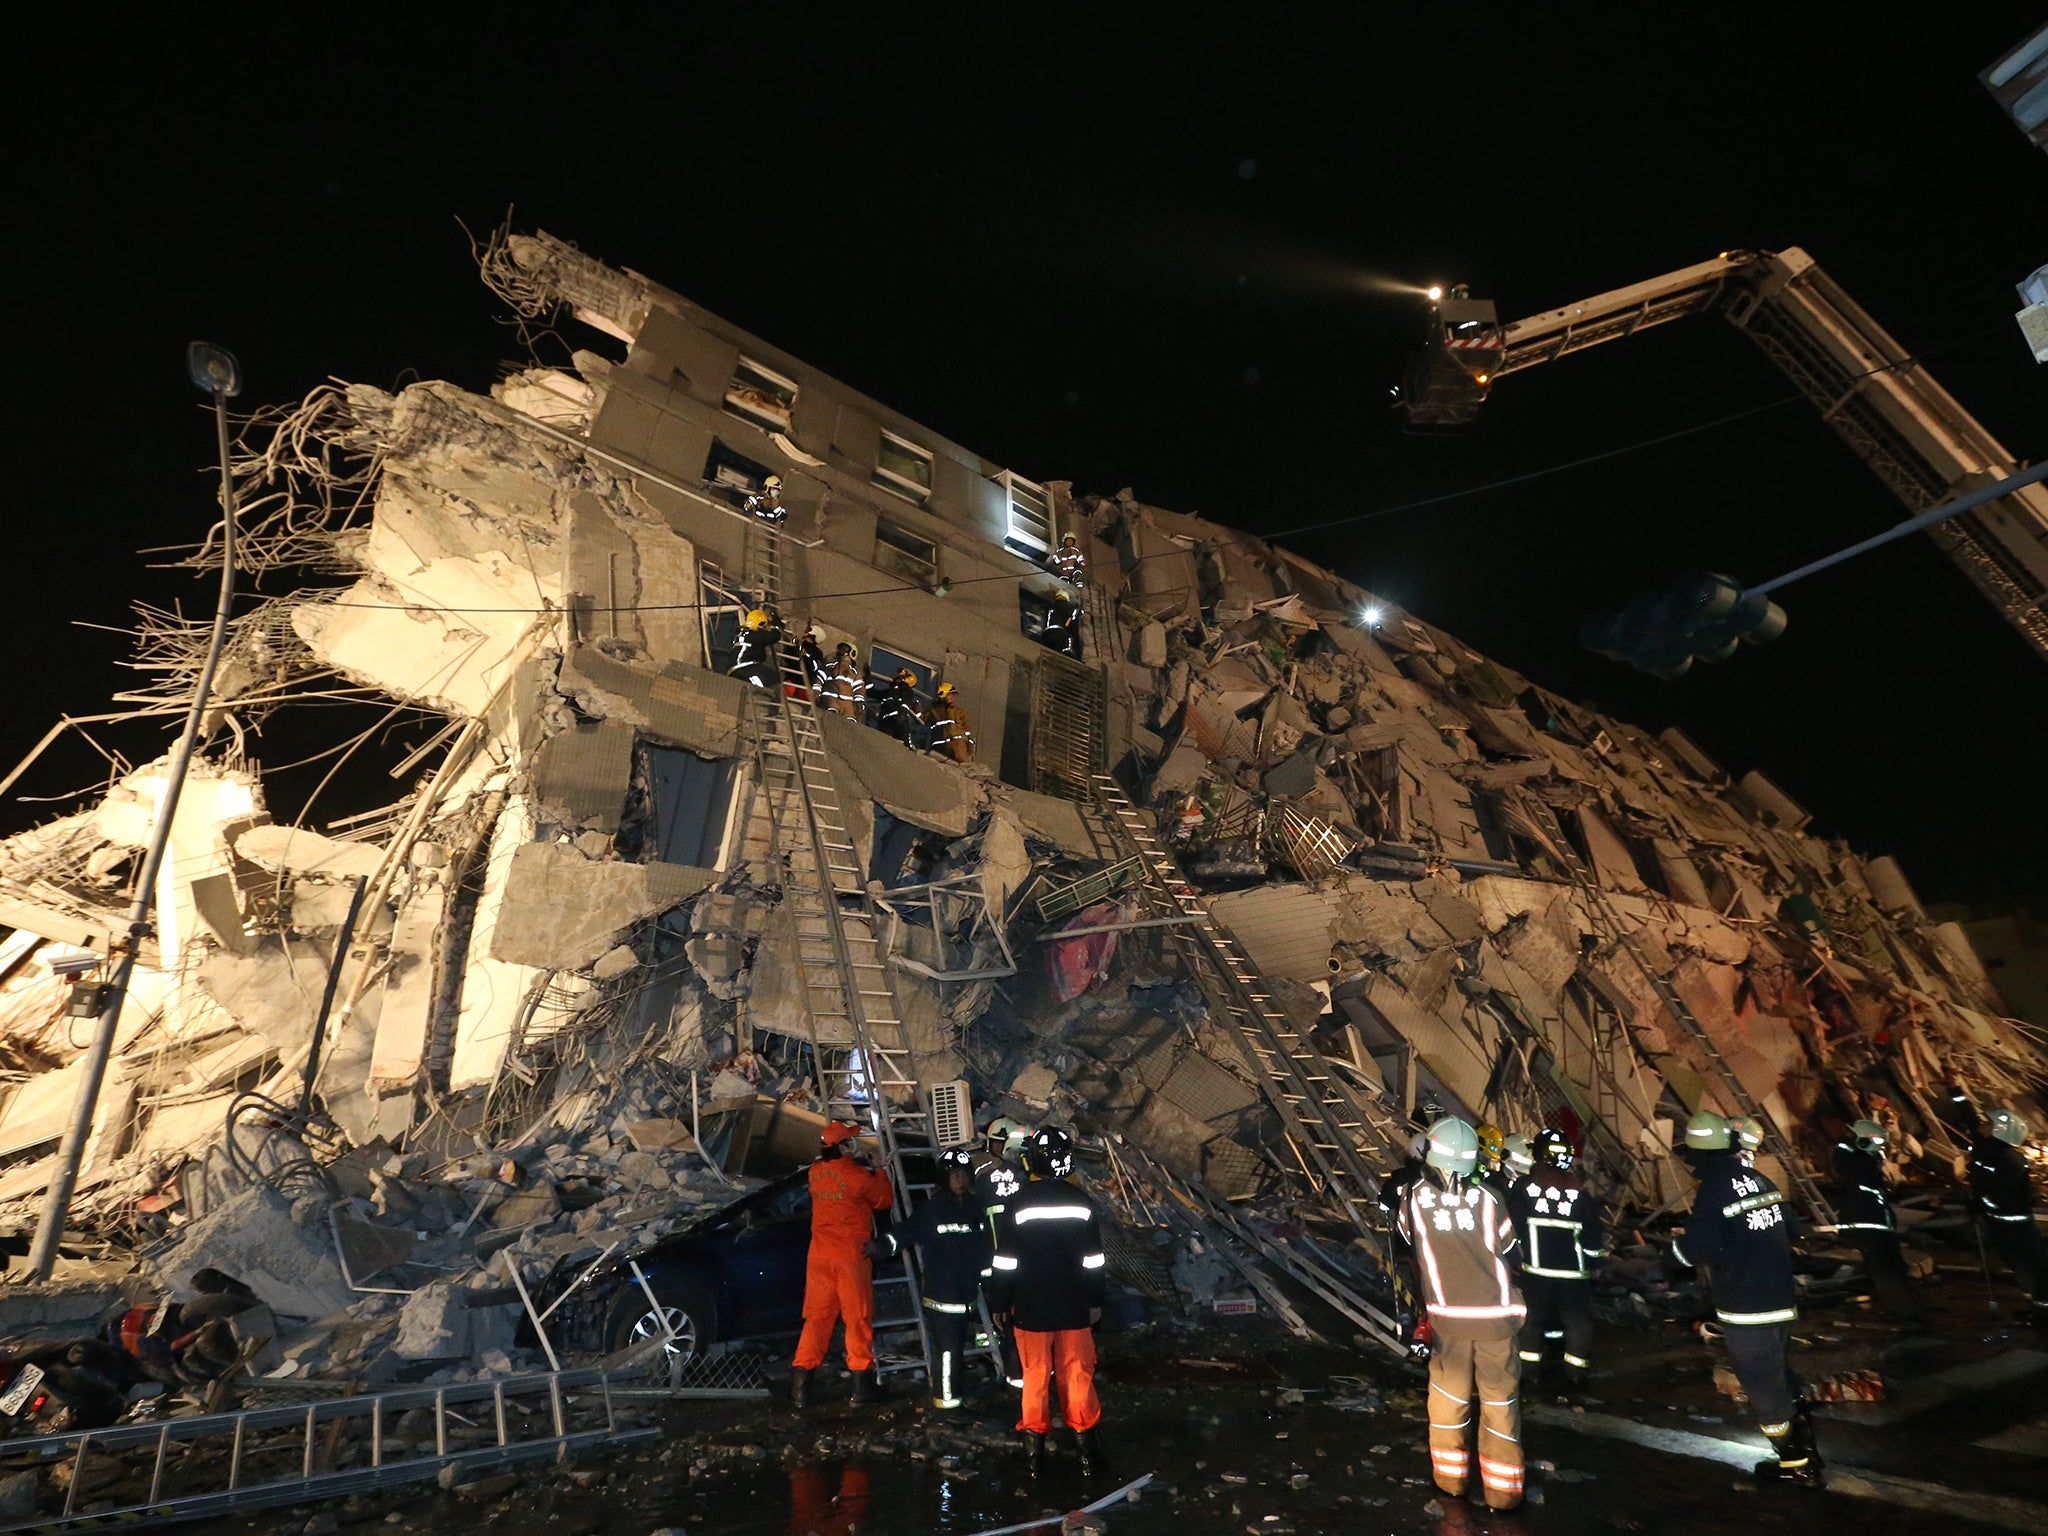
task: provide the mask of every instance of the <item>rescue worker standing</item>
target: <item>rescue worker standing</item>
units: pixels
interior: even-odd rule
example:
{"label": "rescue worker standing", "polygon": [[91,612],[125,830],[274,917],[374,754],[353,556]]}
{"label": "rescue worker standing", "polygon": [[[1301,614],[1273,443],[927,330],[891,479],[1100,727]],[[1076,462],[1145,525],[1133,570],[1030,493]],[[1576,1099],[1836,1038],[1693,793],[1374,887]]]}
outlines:
{"label": "rescue worker standing", "polygon": [[1472,1125],[1448,1116],[1430,1126],[1424,1154],[1425,1170],[1405,1190],[1398,1219],[1400,1233],[1414,1248],[1430,1330],[1428,1414],[1430,1453],[1436,1486],[1452,1496],[1463,1496],[1472,1466],[1467,1431],[1472,1422],[1471,1399],[1479,1398],[1477,1456],[1485,1503],[1494,1510],[1512,1510],[1523,1502],[1524,1476],[1518,1397],[1520,1365],[1514,1342],[1525,1312],[1523,1299],[1510,1280],[1508,1265],[1518,1248],[1514,1224],[1494,1186],[1474,1176],[1480,1148]]}
{"label": "rescue worker standing", "polygon": [[[1024,1185],[1024,1172],[1011,1153],[1028,1139],[1028,1129],[1014,1118],[1000,1117],[986,1128],[986,1151],[974,1170],[976,1193],[992,1241],[998,1237],[1010,1201]],[[992,1303],[991,1312],[1003,1365],[1003,1376],[1009,1386],[1021,1388],[1024,1383],[1014,1332],[996,1312]]]}
{"label": "rescue worker standing", "polygon": [[907,668],[901,670],[874,696],[875,726],[886,734],[907,745],[914,745],[923,724],[915,692],[916,674]]}
{"label": "rescue worker standing", "polygon": [[853,1377],[853,1402],[866,1403],[877,1395],[873,1371],[873,1290],[871,1261],[864,1250],[874,1235],[873,1217],[893,1206],[893,1191],[887,1173],[870,1168],[851,1149],[857,1130],[850,1124],[834,1121],[822,1132],[820,1156],[809,1166],[808,1181],[812,1207],[802,1329],[792,1368],[791,1398],[798,1407],[805,1406],[810,1376],[823,1363],[836,1321],[844,1320],[846,1360]]}
{"label": "rescue worker standing", "polygon": [[1047,613],[1041,637],[1044,644],[1063,655],[1078,658],[1080,654],[1080,640],[1079,623],[1082,611],[1068,591],[1060,588],[1056,593]]}
{"label": "rescue worker standing", "polygon": [[964,765],[972,761],[974,754],[974,736],[964,709],[957,702],[955,685],[947,681],[938,685],[934,703],[923,719],[928,750]]}
{"label": "rescue worker standing", "polygon": [[1686,1266],[1711,1266],[1715,1309],[1733,1369],[1777,1457],[1757,1465],[1757,1476],[1815,1488],[1824,1486],[1804,1385],[1786,1359],[1798,1300],[1791,1251],[1792,1213],[1783,1196],[1766,1176],[1742,1162],[1725,1119],[1711,1110],[1694,1113],[1686,1127],[1685,1148],[1699,1183],[1683,1234],[1673,1245],[1674,1256]]}
{"label": "rescue worker standing", "polygon": [[771,474],[766,476],[759,491],[748,493],[745,502],[745,510],[758,519],[771,525],[779,525],[786,520],[787,512],[780,499],[781,481],[779,476]]}
{"label": "rescue worker standing", "polygon": [[801,639],[800,654],[804,676],[814,695],[821,691],[829,670],[829,666],[820,648],[815,630],[807,626]]}
{"label": "rescue worker standing", "polygon": [[854,646],[842,641],[836,648],[835,658],[821,676],[819,688],[820,698],[825,707],[838,715],[855,720],[863,720],[867,704],[867,683]]}
{"label": "rescue worker standing", "polygon": [[1561,1340],[1564,1385],[1569,1393],[1582,1392],[1589,1374],[1592,1330],[1590,1262],[1604,1255],[1604,1237],[1598,1202],[1584,1186],[1570,1142],[1556,1129],[1545,1129],[1535,1138],[1532,1169],[1515,1177],[1507,1198],[1522,1248],[1522,1289],[1528,1310],[1517,1350],[1524,1369],[1546,1374],[1549,1341]]}
{"label": "rescue worker standing", "polygon": [[1024,1380],[1018,1430],[1024,1434],[1031,1477],[1041,1476],[1055,1380],[1062,1419],[1076,1434],[1082,1474],[1092,1476],[1100,1459],[1094,1433],[1102,1415],[1094,1383],[1096,1353],[1092,1329],[1103,1313],[1107,1271],[1097,1210],[1085,1194],[1068,1182],[1074,1167],[1071,1139],[1063,1129],[1042,1128],[1032,1134],[1023,1153],[1030,1180],[1011,1201],[1002,1222],[993,1262],[994,1308],[1012,1315]]}
{"label": "rescue worker standing", "polygon": [[1835,1143],[1832,1166],[1840,1188],[1838,1231],[1856,1243],[1877,1300],[1894,1319],[1909,1325],[1921,1321],[1921,1307],[1914,1296],[1898,1240],[1895,1214],[1890,1202],[1884,1167],[1885,1131],[1877,1122],[1862,1118],[1850,1125],[1847,1138]]}
{"label": "rescue worker standing", "polygon": [[736,640],[735,656],[728,672],[754,686],[766,688],[779,686],[779,650],[784,638],[784,632],[779,618],[772,609],[754,608],[744,615]]}
{"label": "rescue worker standing", "polygon": [[944,1149],[937,1158],[942,1182],[908,1222],[868,1244],[871,1258],[896,1258],[907,1244],[919,1248],[919,1271],[925,1328],[935,1362],[931,1383],[934,1408],[957,1409],[967,1346],[976,1320],[976,1300],[994,1248],[975,1193],[971,1154],[964,1146]]}
{"label": "rescue worker standing", "polygon": [[1971,1200],[1987,1243],[2011,1269],[2017,1285],[2040,1316],[2043,1305],[2044,1261],[2041,1241],[2033,1219],[2033,1200],[2027,1162],[2017,1149],[2025,1143],[2029,1130],[2023,1118],[2007,1108],[1992,1111],[1986,1133],[1980,1135],[1968,1152],[1967,1171]]}
{"label": "rescue worker standing", "polygon": [[1080,548],[1077,536],[1071,532],[1063,536],[1059,548],[1049,557],[1048,566],[1062,583],[1077,587],[1085,584],[1087,565],[1086,557]]}

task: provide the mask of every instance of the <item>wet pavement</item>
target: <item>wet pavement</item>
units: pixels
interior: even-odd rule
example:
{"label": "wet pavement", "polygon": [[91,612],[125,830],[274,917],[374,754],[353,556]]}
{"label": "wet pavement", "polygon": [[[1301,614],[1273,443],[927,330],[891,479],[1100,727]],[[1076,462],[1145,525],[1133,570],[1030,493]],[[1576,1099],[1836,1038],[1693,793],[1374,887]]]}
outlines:
{"label": "wet pavement", "polygon": [[854,1410],[843,1381],[821,1380],[823,1400],[801,1415],[779,1399],[663,1405],[646,1415],[662,1436],[602,1457],[466,1492],[419,1488],[222,1523],[241,1533],[410,1531],[515,1533],[519,1536],[646,1536],[667,1527],[701,1536],[986,1532],[1074,1509],[1148,1472],[1153,1484],[1099,1517],[1118,1536],[1412,1532],[1645,1532],[1686,1536],[1853,1520],[1859,1536],[2048,1530],[2048,1335],[1989,1315],[1982,1286],[1931,1286],[1931,1337],[1901,1340],[1867,1304],[1808,1306],[1796,1361],[1808,1372],[1881,1369],[1892,1388],[1885,1401],[1824,1406],[1819,1437],[1831,1464],[1864,1494],[1757,1488],[1740,1466],[1763,1448],[1744,1407],[1713,1388],[1714,1347],[1675,1321],[1602,1329],[1592,1400],[1573,1408],[1527,1392],[1531,1503],[1508,1517],[1445,1497],[1431,1486],[1422,1434],[1422,1375],[1385,1356],[1301,1343],[1256,1318],[1192,1328],[1170,1322],[1101,1336],[1107,1471],[1084,1483],[1062,1432],[1043,1482],[1027,1487],[1010,1391],[986,1387],[965,1411],[929,1411],[907,1376],[879,1408]]}

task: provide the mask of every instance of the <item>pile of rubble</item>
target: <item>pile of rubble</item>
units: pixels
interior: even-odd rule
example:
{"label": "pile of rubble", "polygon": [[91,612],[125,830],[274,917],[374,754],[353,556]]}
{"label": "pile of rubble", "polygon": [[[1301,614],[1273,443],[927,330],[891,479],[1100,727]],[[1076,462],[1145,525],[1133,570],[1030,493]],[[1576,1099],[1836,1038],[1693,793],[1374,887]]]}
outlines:
{"label": "pile of rubble", "polygon": [[[790,852],[761,757],[763,694],[727,673],[731,618],[757,601],[723,481],[676,469],[645,399],[682,397],[682,300],[542,239],[487,252],[492,280],[535,312],[561,302],[629,349],[517,374],[484,397],[444,383],[334,387],[252,424],[238,452],[250,571],[299,585],[236,619],[202,757],[183,793],[83,1172],[67,1253],[133,1252],[173,1292],[204,1266],[241,1276],[281,1317],[322,1321],[282,1340],[290,1370],[358,1380],[511,1368],[522,1284],[669,1231],[802,1160],[831,1104],[820,1063],[848,1046],[821,1022]],[[2038,1032],[2010,1016],[1957,925],[1930,922],[1896,864],[1826,840],[1762,773],[1731,776],[1677,730],[1655,737],[1557,698],[1420,619],[1287,551],[1202,519],[1049,483],[1048,522],[1086,540],[1085,657],[1008,661],[1011,696],[1094,703],[1043,708],[993,746],[1005,685],[960,634],[963,613],[1015,630],[1043,581],[1007,547],[976,557],[1021,566],[980,610],[945,581],[890,589],[898,631],[977,686],[989,761],[958,765],[828,713],[817,724],[857,880],[836,897],[886,958],[886,995],[920,1088],[967,1082],[981,1113],[1063,1117],[1128,1140],[1217,1197],[1306,1198],[1288,1109],[1187,958],[1188,924],[1101,798],[1128,792],[1176,855],[1185,890],[1375,1127],[1354,1152],[1383,1171],[1430,1112],[1573,1131],[1616,1200],[1651,1213],[1682,1196],[1671,1131],[1694,1107],[1760,1105],[1793,1165],[1822,1165],[1831,1126],[1863,1115],[1887,1125],[1913,1179],[1951,1180],[1965,1137],[1942,1117],[1947,1083],[1980,1102],[2029,1104],[2044,1082]],[[119,771],[96,804],[0,842],[0,1225],[31,1225],[74,1097],[87,1021],[165,786],[161,761]],[[408,789],[381,810],[323,821],[318,792],[278,825],[249,739],[275,711],[317,703],[372,704],[379,719],[335,754],[344,763],[395,717],[432,727],[387,770]],[[718,419],[791,473],[838,474],[801,414],[759,388]],[[176,712],[204,635],[164,614],[142,615],[138,717]],[[874,470],[796,512],[774,539],[820,572]],[[879,599],[798,579],[778,595],[827,647]]]}

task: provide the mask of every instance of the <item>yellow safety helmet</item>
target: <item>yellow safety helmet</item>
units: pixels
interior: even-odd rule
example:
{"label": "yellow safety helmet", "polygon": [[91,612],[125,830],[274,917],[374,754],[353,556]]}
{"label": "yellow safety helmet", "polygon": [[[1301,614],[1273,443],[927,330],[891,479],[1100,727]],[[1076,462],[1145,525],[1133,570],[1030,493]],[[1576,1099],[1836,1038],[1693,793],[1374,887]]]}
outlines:
{"label": "yellow safety helmet", "polygon": [[750,630],[760,629],[768,623],[768,615],[765,610],[757,608],[747,612],[744,619],[745,627]]}
{"label": "yellow safety helmet", "polygon": [[949,682],[939,684],[936,690],[936,697],[941,700],[950,700],[954,695],[956,686]]}
{"label": "yellow safety helmet", "polygon": [[1504,1133],[1496,1126],[1490,1123],[1482,1123],[1474,1129],[1481,1154],[1487,1162],[1496,1164],[1502,1161],[1504,1154]]}
{"label": "yellow safety helmet", "polygon": [[895,676],[894,681],[909,687],[915,687],[917,680],[916,674],[911,670],[906,668],[899,671]]}
{"label": "yellow safety helmet", "polygon": [[763,480],[763,489],[771,492],[778,490],[782,486],[782,481],[779,475],[769,474]]}
{"label": "yellow safety helmet", "polygon": [[1056,601],[1063,602],[1072,602],[1071,596],[1064,588],[1056,590],[1054,596]]}

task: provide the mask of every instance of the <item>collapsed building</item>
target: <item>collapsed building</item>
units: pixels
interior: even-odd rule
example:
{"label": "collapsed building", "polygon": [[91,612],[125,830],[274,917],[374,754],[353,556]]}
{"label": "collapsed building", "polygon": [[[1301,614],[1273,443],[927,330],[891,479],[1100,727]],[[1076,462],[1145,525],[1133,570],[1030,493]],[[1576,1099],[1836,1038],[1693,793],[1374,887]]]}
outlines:
{"label": "collapsed building", "polygon": [[[80,1233],[207,1234],[277,1311],[309,1317],[359,1304],[369,1276],[429,1260],[460,1278],[498,1255],[539,1268],[727,1199],[761,1147],[798,1157],[821,1116],[851,1114],[942,1142],[967,1135],[962,1106],[1069,1121],[1197,1194],[1212,1214],[1285,1209],[1338,1238],[1325,1270],[1371,1328],[1390,1279],[1372,1190],[1431,1114],[1569,1130],[1614,1198],[1647,1214],[1683,1196],[1672,1131],[1697,1107],[1758,1116],[1771,1131],[1764,1164],[1825,1212],[1814,1175],[1840,1122],[1878,1119],[1920,1177],[1950,1178],[1968,1134],[1944,1116],[1951,1083],[1982,1104],[2030,1104],[2044,1080],[2038,1033],[2007,1010],[1958,924],[1930,922],[1898,864],[1814,835],[1807,812],[1756,770],[1735,776],[1675,729],[1656,736],[1575,706],[1407,611],[1288,551],[1213,522],[996,466],[632,272],[611,270],[553,237],[501,235],[482,253],[485,282],[530,323],[571,317],[589,332],[569,365],[525,367],[491,388],[333,386],[251,423],[238,448],[245,568],[284,586],[235,620],[202,757],[184,791],[72,1213]],[[83,1030],[165,788],[162,761],[119,772],[97,804],[0,842],[0,1220],[32,1225],[77,1087]],[[384,809],[323,822],[317,793],[292,826],[272,821],[254,748],[273,713],[324,697],[374,701],[442,723],[391,771],[411,787]],[[964,765],[818,705],[796,644],[808,631],[825,656],[850,643],[878,686],[907,671],[922,701],[950,682],[977,738]],[[204,638],[168,615],[144,614],[139,658],[163,704],[191,688]],[[759,610],[786,627],[781,688],[732,674],[740,629]],[[332,1233],[337,1269],[266,1258],[264,1223]],[[508,1331],[429,1327],[428,1358],[505,1346]],[[1063,586],[1082,609],[1079,644],[1046,643]],[[201,1262],[190,1240],[154,1260],[172,1284]],[[1078,583],[1050,567],[1069,533],[1087,561]],[[776,475],[785,523],[747,510]]]}

